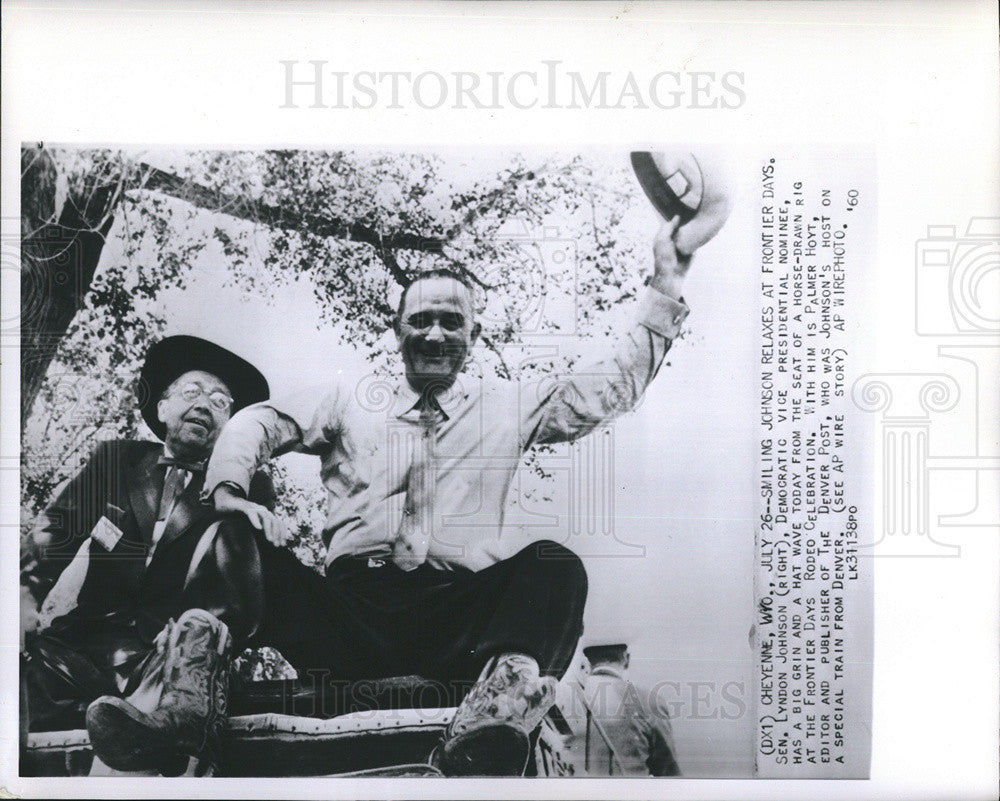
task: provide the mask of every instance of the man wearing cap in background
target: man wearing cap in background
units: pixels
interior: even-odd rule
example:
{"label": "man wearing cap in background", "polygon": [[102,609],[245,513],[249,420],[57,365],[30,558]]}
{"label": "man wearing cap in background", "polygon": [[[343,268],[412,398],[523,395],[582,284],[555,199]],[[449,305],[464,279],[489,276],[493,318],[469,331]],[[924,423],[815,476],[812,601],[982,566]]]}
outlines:
{"label": "man wearing cap in background", "polygon": [[591,732],[587,742],[595,751],[587,755],[591,764],[603,763],[604,757],[597,754],[597,750],[610,748],[622,772],[627,775],[679,776],[681,772],[676,762],[672,731],[667,711],[658,705],[648,692],[635,686],[628,678],[629,655],[627,644],[609,644],[585,647],[583,652],[590,665],[589,672],[583,681],[583,697],[590,713],[590,724],[599,730],[597,734]]}
{"label": "man wearing cap in background", "polygon": [[[63,607],[71,607],[41,631],[26,631],[28,707],[32,728],[54,728],[88,702],[87,725],[96,756],[112,768],[128,771],[184,772],[188,755],[200,757],[200,773],[212,766],[219,728],[224,721],[229,662],[260,624],[264,599],[259,551],[244,519],[225,519],[199,500],[206,463],[221,429],[235,411],[269,397],[268,383],[254,366],[215,344],[193,336],[171,336],[151,346],[142,369],[138,391],[145,421],[162,442],[124,440],[100,442],[86,465],[60,492],[33,533],[21,580],[39,605],[58,582]],[[259,472],[252,477],[249,493],[263,507],[273,508],[274,494],[270,479]]]}

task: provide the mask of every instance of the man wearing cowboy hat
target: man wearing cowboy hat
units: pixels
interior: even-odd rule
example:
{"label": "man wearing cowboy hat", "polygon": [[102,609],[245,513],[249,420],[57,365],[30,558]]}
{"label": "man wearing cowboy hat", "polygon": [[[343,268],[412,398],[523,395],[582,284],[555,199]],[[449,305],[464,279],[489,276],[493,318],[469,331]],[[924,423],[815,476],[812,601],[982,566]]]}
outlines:
{"label": "man wearing cowboy hat", "polygon": [[[224,711],[228,662],[258,627],[264,605],[259,551],[244,521],[223,518],[200,500],[205,466],[222,426],[241,408],[269,398],[266,378],[251,364],[215,344],[193,336],[171,336],[150,347],[137,390],[144,419],[162,443],[135,440],[101,441],[86,465],[55,499],[35,531],[22,579],[39,604],[62,576],[60,594],[70,596],[69,609],[42,631],[26,633],[28,705],[32,728],[57,728],[89,702],[87,725],[96,756],[118,770],[182,771],[189,755],[203,757],[201,768],[210,765]],[[274,490],[267,476],[257,473],[248,491],[263,507],[273,508]]]}

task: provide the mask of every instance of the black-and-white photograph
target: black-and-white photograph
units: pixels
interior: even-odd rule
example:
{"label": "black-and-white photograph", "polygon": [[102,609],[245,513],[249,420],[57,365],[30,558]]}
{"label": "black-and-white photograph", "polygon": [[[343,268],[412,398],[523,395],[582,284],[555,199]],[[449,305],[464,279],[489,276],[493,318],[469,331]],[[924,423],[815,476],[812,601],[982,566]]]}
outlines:
{"label": "black-and-white photograph", "polygon": [[1000,519],[1000,309],[1000,101],[995,2],[616,2],[185,0],[146,2],[13,0],[3,3],[0,280],[0,605],[0,798],[782,799],[996,797]]}
{"label": "black-and-white photograph", "polygon": [[[812,220],[825,201],[820,160],[775,164],[682,145],[657,151],[563,153],[490,149],[195,151],[26,144],[22,151],[23,329],[34,358],[22,362],[22,768],[28,775],[295,776],[752,776],[790,762],[804,775],[861,775],[869,745],[855,724],[868,715],[866,653],[871,621],[857,575],[857,527],[819,532],[858,503],[844,473],[843,372],[849,238]],[[759,281],[747,258],[772,279],[759,312],[745,303]],[[839,200],[860,206],[863,187],[838,187]],[[759,253],[740,243],[762,226]],[[746,422],[760,402],[760,429]]]}

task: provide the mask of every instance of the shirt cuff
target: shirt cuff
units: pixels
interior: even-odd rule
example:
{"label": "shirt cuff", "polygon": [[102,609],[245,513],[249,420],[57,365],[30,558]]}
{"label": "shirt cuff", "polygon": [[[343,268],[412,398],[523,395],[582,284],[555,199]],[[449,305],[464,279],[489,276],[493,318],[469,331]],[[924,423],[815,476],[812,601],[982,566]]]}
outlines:
{"label": "shirt cuff", "polygon": [[675,300],[662,292],[648,287],[640,300],[637,322],[651,331],[671,340],[677,337],[684,321],[691,311],[682,300]]}
{"label": "shirt cuff", "polygon": [[206,482],[205,486],[200,496],[200,500],[204,503],[210,502],[216,489],[224,485],[230,488],[244,499],[248,497],[248,489],[238,482],[233,480],[224,480],[215,481],[211,484]]}

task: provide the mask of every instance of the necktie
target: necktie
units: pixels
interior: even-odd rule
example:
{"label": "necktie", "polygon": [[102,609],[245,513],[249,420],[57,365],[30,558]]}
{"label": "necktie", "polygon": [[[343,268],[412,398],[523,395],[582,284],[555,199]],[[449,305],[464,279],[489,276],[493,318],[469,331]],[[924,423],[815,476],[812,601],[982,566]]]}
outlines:
{"label": "necktie", "polygon": [[420,433],[414,446],[414,453],[408,476],[406,497],[401,524],[393,550],[393,562],[403,570],[413,570],[426,560],[434,524],[434,500],[436,485],[433,461],[437,419],[436,410],[428,406],[421,410],[420,423]]}
{"label": "necktie", "polygon": [[178,467],[169,466],[167,470],[156,523],[153,528],[152,541],[146,560],[147,566],[151,560],[153,554],[165,528],[168,519],[179,497],[185,488],[187,478],[190,474],[188,470]]}
{"label": "necktie", "polygon": [[158,521],[166,521],[178,498],[185,488],[188,471],[178,467],[172,467],[167,469],[158,515]]}

